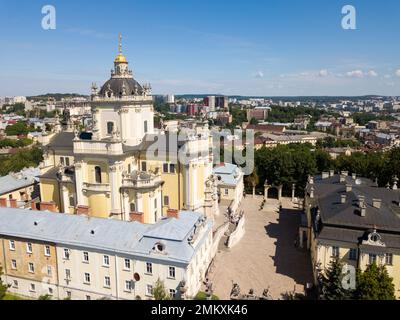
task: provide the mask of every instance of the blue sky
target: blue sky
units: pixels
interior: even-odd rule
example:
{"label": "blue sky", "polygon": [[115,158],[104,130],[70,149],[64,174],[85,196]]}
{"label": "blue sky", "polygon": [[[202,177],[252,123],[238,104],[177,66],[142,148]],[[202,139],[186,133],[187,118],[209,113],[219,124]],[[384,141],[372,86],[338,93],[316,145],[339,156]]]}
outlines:
{"label": "blue sky", "polygon": [[[123,34],[123,49],[138,82],[151,82],[154,94],[217,93],[231,95],[360,95],[367,94],[400,95],[400,43],[399,38],[400,0],[352,0],[345,1],[333,0],[175,0],[77,1],[0,0],[0,95],[29,95],[50,92],[76,92],[89,94],[91,82],[96,82],[100,85],[108,79],[113,60],[118,50],[118,32]],[[57,11],[57,29],[45,31],[41,27],[42,14],[40,9],[47,4],[54,5]],[[357,10],[357,30],[345,30],[341,28],[342,6],[352,4]]]}

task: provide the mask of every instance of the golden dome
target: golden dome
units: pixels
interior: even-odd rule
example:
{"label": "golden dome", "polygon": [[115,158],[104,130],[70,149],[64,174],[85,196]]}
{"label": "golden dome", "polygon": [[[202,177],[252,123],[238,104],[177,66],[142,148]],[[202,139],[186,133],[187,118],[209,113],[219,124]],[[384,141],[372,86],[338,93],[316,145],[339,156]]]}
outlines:
{"label": "golden dome", "polygon": [[119,53],[115,59],[114,62],[117,63],[127,63],[127,60],[125,56],[121,53]]}

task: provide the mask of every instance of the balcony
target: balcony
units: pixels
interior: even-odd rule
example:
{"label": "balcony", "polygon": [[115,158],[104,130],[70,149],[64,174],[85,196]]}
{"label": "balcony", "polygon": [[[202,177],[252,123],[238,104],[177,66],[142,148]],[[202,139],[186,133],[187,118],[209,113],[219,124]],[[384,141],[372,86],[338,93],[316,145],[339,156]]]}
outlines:
{"label": "balcony", "polygon": [[83,183],[83,191],[97,192],[100,193],[110,193],[111,191],[110,186],[109,184],[99,183]]}
{"label": "balcony", "polygon": [[123,149],[121,141],[111,141],[113,140],[106,141],[84,140],[75,140],[73,143],[74,149],[74,153],[79,154],[88,154],[111,155],[123,155]]}
{"label": "balcony", "polygon": [[123,177],[123,188],[138,189],[152,189],[156,188],[162,184],[161,176],[159,172],[155,173],[147,172],[142,172],[136,171],[130,174],[125,174]]}

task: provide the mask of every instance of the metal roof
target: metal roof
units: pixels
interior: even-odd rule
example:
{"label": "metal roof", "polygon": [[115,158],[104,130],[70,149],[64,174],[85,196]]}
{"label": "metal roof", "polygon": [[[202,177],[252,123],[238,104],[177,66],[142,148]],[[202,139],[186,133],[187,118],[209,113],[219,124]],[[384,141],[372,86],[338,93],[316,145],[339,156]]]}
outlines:
{"label": "metal roof", "polygon": [[40,175],[40,168],[27,168],[18,173],[11,173],[8,175],[0,177],[0,195],[6,194],[13,191],[26,187],[30,186],[38,181],[37,177]]}
{"label": "metal roof", "polygon": [[[357,182],[351,177],[346,177],[346,181],[341,183],[338,175],[335,176],[325,179],[318,177],[314,180],[314,187],[317,200],[321,213],[321,219],[324,224],[353,227],[368,228],[375,227],[382,230],[400,232],[400,208],[397,203],[400,198],[400,191],[377,187],[371,180],[357,178]],[[365,218],[358,213],[358,196],[364,196],[367,208]],[[373,199],[381,199],[382,201],[380,210],[372,206]],[[341,203],[341,194],[346,194],[347,198],[344,204]],[[346,192],[346,185],[351,185],[353,190]]]}
{"label": "metal roof", "polygon": [[[7,208],[0,208],[0,235],[49,242],[59,245],[93,249],[119,253],[143,258],[172,261],[172,262],[188,264],[200,245],[193,247],[188,240],[194,229],[194,225],[205,216],[201,214],[189,211],[179,212],[179,219],[172,218],[163,220],[153,225],[141,224],[137,222],[126,222],[117,220],[96,218],[79,215],[75,215]],[[161,242],[165,244],[165,253],[157,254],[152,250],[157,242]],[[212,222],[207,220],[205,226],[207,230],[203,238],[207,236],[212,229]]]}

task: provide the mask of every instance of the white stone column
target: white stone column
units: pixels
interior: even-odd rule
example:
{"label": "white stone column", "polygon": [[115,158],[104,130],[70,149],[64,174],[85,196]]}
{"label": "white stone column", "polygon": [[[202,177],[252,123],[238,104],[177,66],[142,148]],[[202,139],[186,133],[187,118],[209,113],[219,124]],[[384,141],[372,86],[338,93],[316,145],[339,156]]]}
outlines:
{"label": "white stone column", "polygon": [[190,180],[190,164],[188,165],[183,166],[184,170],[184,191],[185,189],[184,196],[184,207],[187,209],[189,209],[190,205],[190,193],[191,189]]}
{"label": "white stone column", "polygon": [[126,221],[130,221],[130,208],[129,199],[129,195],[128,191],[124,191],[123,194],[124,209],[124,213],[123,220]]}
{"label": "white stone column", "polygon": [[129,131],[129,120],[128,122],[129,109],[125,108],[122,108],[119,113],[120,115],[120,119],[121,127],[120,129],[122,140],[126,140],[129,139],[130,136]]}
{"label": "white stone column", "polygon": [[121,186],[118,180],[121,173],[119,169],[120,165],[120,163],[115,163],[111,165],[110,164],[109,174],[110,188],[111,192],[110,196],[111,206],[111,213],[114,214],[120,214],[122,213],[121,209],[120,198],[120,188]]}
{"label": "white stone column", "polygon": [[143,195],[141,193],[137,193],[136,196],[136,206],[137,212],[141,213],[145,213],[143,211]]}
{"label": "white stone column", "polygon": [[69,195],[68,188],[65,186],[60,187],[62,188],[62,213],[69,213]]}
{"label": "white stone column", "polygon": [[199,198],[197,185],[198,181],[198,176],[197,174],[198,170],[198,166],[196,162],[194,165],[193,163],[193,170],[191,176],[192,194],[191,198],[192,202],[192,208],[193,210],[197,209],[198,205],[198,200]]}
{"label": "white stone column", "polygon": [[95,140],[99,140],[101,137],[101,127],[100,112],[97,108],[93,113],[93,139]]}
{"label": "white stone column", "polygon": [[77,205],[82,205],[86,206],[87,204],[87,199],[82,190],[83,188],[83,163],[84,162],[80,161],[75,163],[75,171],[76,189],[77,201]]}
{"label": "white stone column", "polygon": [[292,184],[292,203],[294,203],[295,199],[295,191],[296,185],[294,184]]}

